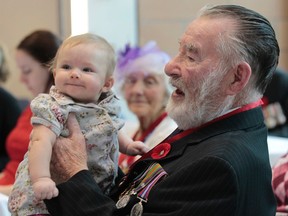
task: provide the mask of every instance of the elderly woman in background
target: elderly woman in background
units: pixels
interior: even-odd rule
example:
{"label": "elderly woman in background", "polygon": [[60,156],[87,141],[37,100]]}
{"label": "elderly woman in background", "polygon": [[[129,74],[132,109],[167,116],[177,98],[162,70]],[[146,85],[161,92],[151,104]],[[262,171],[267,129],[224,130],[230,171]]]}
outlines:
{"label": "elderly woman in background", "polygon": [[[164,67],[170,59],[169,55],[159,49],[153,40],[142,47],[131,47],[127,45],[125,50],[119,54],[118,62],[116,68],[116,83],[120,88],[130,111],[137,117],[139,125],[131,129],[127,130],[134,140],[142,141],[150,148],[151,148],[158,144],[172,132],[177,126],[175,122],[167,115],[165,108],[171,91],[168,79],[164,72]],[[139,156],[128,156],[120,153],[119,165],[123,172],[126,173],[131,164],[139,158]]]}

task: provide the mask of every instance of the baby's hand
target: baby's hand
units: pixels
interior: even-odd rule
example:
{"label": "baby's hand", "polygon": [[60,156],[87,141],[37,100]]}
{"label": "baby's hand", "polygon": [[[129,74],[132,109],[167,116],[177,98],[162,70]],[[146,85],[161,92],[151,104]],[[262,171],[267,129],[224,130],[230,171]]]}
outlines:
{"label": "baby's hand", "polygon": [[130,143],[127,147],[126,154],[133,156],[137,155],[141,155],[149,151],[149,149],[143,142],[139,141],[134,141]]}
{"label": "baby's hand", "polygon": [[54,181],[51,179],[47,177],[42,177],[44,178],[40,178],[35,181],[32,186],[33,186],[34,194],[36,199],[39,200],[50,199],[54,197],[58,196],[59,192]]}

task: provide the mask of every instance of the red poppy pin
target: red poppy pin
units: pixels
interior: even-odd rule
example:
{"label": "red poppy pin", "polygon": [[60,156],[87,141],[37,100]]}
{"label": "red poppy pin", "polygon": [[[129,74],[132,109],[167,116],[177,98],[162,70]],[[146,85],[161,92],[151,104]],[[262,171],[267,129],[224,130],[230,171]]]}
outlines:
{"label": "red poppy pin", "polygon": [[163,158],[169,153],[171,149],[171,145],[168,143],[162,143],[153,148],[151,155],[152,158],[155,159],[159,159]]}

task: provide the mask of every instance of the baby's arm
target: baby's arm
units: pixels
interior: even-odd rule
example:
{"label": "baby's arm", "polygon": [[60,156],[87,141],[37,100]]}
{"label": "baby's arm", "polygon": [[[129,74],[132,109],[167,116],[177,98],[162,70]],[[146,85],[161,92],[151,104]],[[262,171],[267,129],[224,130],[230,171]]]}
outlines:
{"label": "baby's arm", "polygon": [[54,181],[52,181],[50,173],[50,164],[52,149],[56,139],[56,134],[51,130],[45,126],[41,125],[35,125],[32,132],[30,136],[29,153],[28,157],[29,163],[29,171],[31,179],[34,192],[36,198],[40,200],[47,199],[58,196],[58,189],[57,189]]}
{"label": "baby's arm", "polygon": [[139,141],[134,141],[121,130],[123,129],[121,129],[118,134],[119,145],[119,149],[121,153],[133,156],[141,154],[139,155],[141,155],[149,151],[149,149],[143,142]]}

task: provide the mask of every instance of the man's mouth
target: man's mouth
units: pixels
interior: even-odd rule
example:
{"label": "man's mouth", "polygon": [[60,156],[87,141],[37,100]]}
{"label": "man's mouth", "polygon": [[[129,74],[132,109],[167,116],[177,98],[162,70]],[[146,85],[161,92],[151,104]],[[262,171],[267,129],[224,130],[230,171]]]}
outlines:
{"label": "man's mouth", "polygon": [[177,95],[181,95],[184,96],[185,95],[184,92],[177,88],[175,91],[175,92]]}
{"label": "man's mouth", "polygon": [[170,83],[175,89],[173,93],[174,96],[184,96],[185,94],[181,89],[180,87],[182,86],[182,83],[176,81],[170,80]]}

